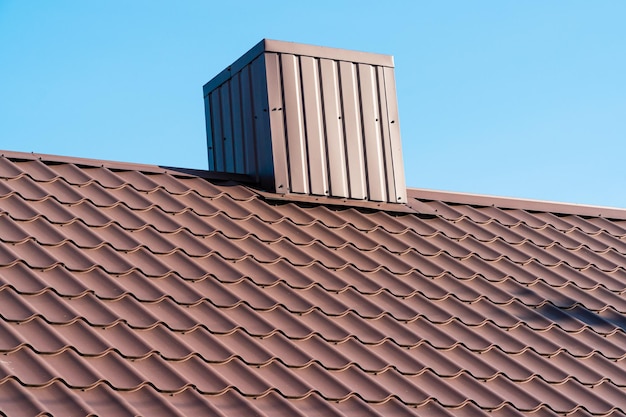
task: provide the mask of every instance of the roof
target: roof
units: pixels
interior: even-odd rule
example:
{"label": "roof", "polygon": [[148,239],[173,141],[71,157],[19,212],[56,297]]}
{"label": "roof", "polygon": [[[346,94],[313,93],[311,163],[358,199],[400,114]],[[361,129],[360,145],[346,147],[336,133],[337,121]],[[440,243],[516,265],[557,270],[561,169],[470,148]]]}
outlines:
{"label": "roof", "polygon": [[626,211],[622,210],[415,190],[409,190],[411,212],[403,213],[321,203],[273,200],[240,183],[213,178],[204,172],[0,151],[0,410],[10,416],[55,415],[136,415],[441,416],[626,416]]}

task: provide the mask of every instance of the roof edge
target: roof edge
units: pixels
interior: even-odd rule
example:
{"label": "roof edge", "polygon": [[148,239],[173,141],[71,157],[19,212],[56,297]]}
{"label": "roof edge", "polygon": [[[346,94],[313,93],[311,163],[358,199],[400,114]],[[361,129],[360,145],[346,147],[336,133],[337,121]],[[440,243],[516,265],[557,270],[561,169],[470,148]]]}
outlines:
{"label": "roof edge", "polygon": [[416,188],[407,188],[408,201],[409,206],[418,212],[428,214],[437,214],[423,204],[415,200],[437,200],[449,203],[465,204],[479,206],[492,206],[500,208],[547,212],[559,214],[575,215],[591,217],[601,217],[615,219],[626,220],[626,209],[603,206],[599,206],[542,200],[487,195],[458,192],[444,191]]}

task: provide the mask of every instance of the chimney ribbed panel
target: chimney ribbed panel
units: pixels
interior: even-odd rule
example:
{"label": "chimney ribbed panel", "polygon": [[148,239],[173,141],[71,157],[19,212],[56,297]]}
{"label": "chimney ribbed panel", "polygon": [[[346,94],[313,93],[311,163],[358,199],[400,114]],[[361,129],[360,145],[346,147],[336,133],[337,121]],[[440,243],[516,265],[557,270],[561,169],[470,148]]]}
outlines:
{"label": "chimney ribbed panel", "polygon": [[275,41],[264,40],[204,86],[209,163],[209,170],[251,175],[263,187],[275,193],[325,196],[382,202],[406,203],[406,195],[392,57],[388,56]]}

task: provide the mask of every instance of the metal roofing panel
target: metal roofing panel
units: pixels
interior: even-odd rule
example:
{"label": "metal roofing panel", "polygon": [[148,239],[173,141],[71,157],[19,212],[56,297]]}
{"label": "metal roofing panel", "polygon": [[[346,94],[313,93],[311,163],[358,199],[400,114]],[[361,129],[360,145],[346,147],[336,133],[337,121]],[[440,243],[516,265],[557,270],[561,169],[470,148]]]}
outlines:
{"label": "metal roofing panel", "polygon": [[325,59],[320,59],[321,96],[324,110],[323,115],[326,137],[326,144],[328,152],[327,156],[330,188],[327,194],[342,197],[348,197],[347,167],[345,162],[346,155],[343,126],[341,119],[341,100],[339,92],[339,75],[337,62]]}
{"label": "metal roofing panel", "polygon": [[[437,200],[428,192],[410,192],[430,213],[374,211],[352,207],[270,200],[242,185],[138,165],[115,165],[114,169],[101,162],[6,153],[0,160],[2,192],[0,196],[0,410],[10,415],[55,414],[183,414],[187,412],[232,415],[263,412],[272,415],[417,415],[624,416],[626,335],[624,331],[626,256],[622,247],[624,211],[612,210],[615,220],[577,215],[571,206],[545,205],[556,211],[524,211],[517,200],[499,200],[498,207],[453,200],[453,194]],[[55,173],[71,172],[69,179]]]}

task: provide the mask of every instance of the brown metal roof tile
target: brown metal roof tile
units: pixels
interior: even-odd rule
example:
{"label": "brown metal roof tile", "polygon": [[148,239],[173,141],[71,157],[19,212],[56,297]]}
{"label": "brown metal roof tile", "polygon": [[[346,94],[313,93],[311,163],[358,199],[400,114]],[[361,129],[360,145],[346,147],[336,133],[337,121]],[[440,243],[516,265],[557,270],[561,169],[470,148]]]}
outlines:
{"label": "brown metal roof tile", "polygon": [[[116,391],[110,395],[111,400],[115,399],[119,402],[118,407],[125,407],[121,410],[111,410],[112,405],[98,403],[97,399],[102,397],[107,398],[105,394],[99,392],[89,396],[85,395],[87,401],[91,401],[95,403],[92,407],[105,407],[99,415],[148,415],[157,417],[176,416],[180,416],[185,415],[180,411],[183,409],[190,413],[197,412],[215,413],[217,415],[218,411],[209,403],[203,400],[201,396],[196,394],[193,389],[188,388],[173,394],[160,393],[151,387],[147,386],[142,386],[141,388],[130,391]],[[101,384],[94,389],[85,391],[88,393],[97,389],[109,388],[105,385]]]}
{"label": "brown metal roof tile", "polygon": [[176,179],[202,197],[215,198],[221,196],[226,196],[240,202],[248,202],[258,197],[257,193],[247,187],[234,183],[216,182],[212,182],[197,176],[182,176]]}
{"label": "brown metal roof tile", "polygon": [[0,381],[5,376],[11,375],[15,378],[23,385],[31,385],[42,386],[47,384],[56,379],[63,378],[57,374],[56,369],[52,368],[46,364],[46,356],[36,354],[29,347],[22,347],[18,349],[3,355],[3,361],[0,365]]}
{"label": "brown metal roof tile", "polygon": [[17,222],[12,219],[6,214],[2,213],[4,214],[0,214],[0,229],[2,230],[2,234],[0,237],[1,242],[16,243],[22,242],[32,237],[28,230],[24,230],[23,226],[25,222]]}
{"label": "brown metal roof tile", "polygon": [[[207,202],[207,204],[213,206],[216,212],[221,212],[234,219],[244,219],[254,215],[259,215],[254,209],[257,204],[258,199],[252,199],[247,201],[241,202],[232,198],[229,194],[223,193]],[[193,206],[191,206],[192,210]]]}
{"label": "brown metal roof tile", "polygon": [[[391,397],[395,387],[393,386],[401,383],[398,378],[389,371],[385,371],[378,374],[367,374],[352,365],[340,371],[327,371],[321,367],[313,364],[296,372],[326,399],[344,399],[358,392],[361,397],[367,402],[381,402]],[[406,398],[411,398],[412,402],[418,402],[423,398],[424,394],[411,386],[405,384],[403,393]],[[385,384],[380,384],[383,379]]]}
{"label": "brown metal roof tile", "polygon": [[108,191],[113,197],[124,204],[124,205],[133,210],[146,210],[156,205],[149,199],[140,192],[128,185],[125,185],[118,188],[110,189]]}
{"label": "brown metal roof tile", "polygon": [[[71,243],[64,243],[60,245],[47,247],[45,248],[68,269],[76,271],[86,271],[98,266],[110,273],[115,274],[121,274],[126,273],[133,269],[136,265],[134,257],[124,256],[108,246],[104,245],[93,249],[84,249],[82,250]],[[144,265],[138,264],[140,268]],[[131,253],[139,252],[137,251]]]}
{"label": "brown metal roof tile", "polygon": [[156,190],[160,185],[156,182],[152,181],[149,176],[139,171],[131,170],[119,170],[115,171],[115,175],[120,178],[124,180],[124,182],[131,185],[135,190],[144,192],[148,192]]}
{"label": "brown metal roof tile", "polygon": [[436,216],[441,217],[447,220],[452,221],[456,221],[461,219],[464,215],[460,212],[455,210],[443,201],[434,200],[430,199],[425,199],[415,198],[419,201],[427,206]]}
{"label": "brown metal roof tile", "polygon": [[31,207],[31,203],[24,200],[20,197],[13,193],[1,198],[0,199],[0,211],[8,214],[13,220],[29,220],[42,215],[33,207]]}
{"label": "brown metal roof tile", "polygon": [[29,202],[30,205],[35,209],[37,213],[43,215],[48,221],[56,223],[67,223],[77,218],[82,218],[78,216],[75,216],[73,210],[68,209],[71,207],[75,207],[82,206],[82,204],[71,206],[67,206],[63,205],[53,198],[51,197],[47,197],[41,200]]}
{"label": "brown metal roof tile", "polygon": [[[215,226],[211,224],[211,220],[204,218],[189,210],[186,210],[182,212],[171,215],[172,219],[194,235],[199,237],[213,234],[217,229],[217,225]],[[159,230],[163,232],[170,233],[178,232],[178,229],[169,231]]]}
{"label": "brown metal roof tile", "polygon": [[474,253],[471,247],[472,243],[480,244],[470,237],[471,242],[468,246],[468,241],[464,240],[459,242],[448,238],[442,234],[439,233],[425,239],[424,240],[428,242],[426,246],[423,242],[415,242],[415,249],[422,254],[434,256],[443,251],[452,257],[457,258],[464,258]]}
{"label": "brown metal roof tile", "polygon": [[86,174],[84,167],[80,167],[74,164],[62,163],[55,164],[49,164],[48,167],[57,177],[61,178],[66,181],[70,184],[83,186],[90,183],[94,181],[92,177]]}
{"label": "brown metal roof tile", "polygon": [[[599,252],[603,252],[609,249],[612,249],[621,254],[626,254],[626,239],[620,238],[610,234],[605,231],[604,231],[592,236],[579,232],[577,232],[584,236],[579,238],[586,246],[595,251]],[[571,233],[577,233],[576,231]]]}
{"label": "brown metal roof tile", "polygon": [[[156,326],[151,329],[147,329],[149,340],[154,340],[158,352],[164,356],[173,360],[183,359],[191,354],[196,355],[204,361],[211,363],[222,363],[237,357],[245,360],[250,359],[248,352],[252,353],[259,363],[272,359],[261,352],[250,337],[243,331],[235,331],[221,335],[216,335],[202,327],[197,327],[190,331],[180,332],[172,332],[164,326]],[[173,346],[169,346],[168,339],[178,343]],[[238,348],[246,346],[243,350]],[[242,342],[242,346],[237,345]]]}
{"label": "brown metal roof tile", "polygon": [[601,230],[611,235],[619,238],[623,238],[626,234],[626,223],[623,219],[621,220],[608,219],[603,217],[591,217],[586,219],[587,222],[592,224]]}
{"label": "brown metal roof tile", "polygon": [[463,279],[469,279],[477,275],[477,271],[473,270],[470,266],[470,262],[467,261],[474,257],[478,256],[473,254],[466,258],[462,259],[454,258],[444,253],[431,258],[435,260],[445,268],[443,272],[449,273],[458,278]]}
{"label": "brown metal roof tile", "polygon": [[[456,387],[449,383],[450,379],[446,378],[441,378],[428,370],[420,374],[409,376],[404,379],[410,384],[409,387],[426,391],[426,398],[421,399],[421,396],[414,396],[408,397],[404,396],[402,392],[399,396],[405,403],[409,402],[418,405],[432,398],[436,398],[439,403],[448,408],[454,408],[461,407],[467,401],[467,397]],[[465,374],[460,374],[459,376],[451,380],[462,377]]]}
{"label": "brown metal roof tile", "polygon": [[619,411],[623,412],[626,408],[626,396],[624,396],[624,388],[615,386],[615,385],[608,381],[603,381],[603,382],[593,387],[593,392],[589,394],[590,389],[589,388],[585,399],[590,399],[589,404],[585,407],[589,412],[597,414],[604,413],[608,413],[614,411]]}
{"label": "brown metal roof tile", "polygon": [[451,222],[438,217],[429,222],[434,228],[434,233],[442,233],[452,239],[461,239],[471,235],[476,239],[482,241],[489,241],[499,236],[502,237],[510,234],[510,229],[496,222],[490,222],[486,224],[478,224],[466,218],[463,218],[455,222]]}
{"label": "brown metal roof tile", "polygon": [[146,186],[151,186],[152,183],[157,184],[158,187],[163,189],[167,191],[168,193],[177,195],[179,196],[191,192],[193,188],[191,188],[184,182],[171,173],[157,173],[159,174],[145,172],[141,174],[150,181]]}
{"label": "brown metal roof tile", "polygon": [[[200,410],[200,415],[211,411],[213,407],[215,410],[214,414],[222,417],[235,417],[245,415],[259,415],[261,411],[269,407],[275,406],[277,403],[283,405],[274,411],[279,415],[291,415],[298,416],[298,412],[291,408],[294,401],[288,401],[289,406],[285,408],[284,403],[286,400],[279,394],[271,391],[260,397],[247,397],[232,388],[230,388],[220,394],[215,396],[202,396],[210,404],[212,408],[204,408]],[[185,402],[180,403],[185,406]],[[293,412],[293,414],[288,413]]]}
{"label": "brown metal roof tile", "polygon": [[4,198],[10,195],[15,193],[14,189],[6,185],[7,180],[2,180],[4,181],[0,181],[0,198]]}
{"label": "brown metal roof tile", "polygon": [[75,217],[82,219],[88,226],[97,227],[105,226],[111,222],[115,222],[120,226],[128,230],[139,229],[149,224],[155,224],[147,219],[144,220],[127,207],[121,204],[117,204],[113,206],[100,209],[93,206],[89,203],[83,203],[69,207],[77,216]]}
{"label": "brown metal roof tile", "polygon": [[[580,275],[574,275],[576,279],[576,283],[583,288],[592,288],[598,284],[602,285],[615,292],[622,293],[626,290],[626,270],[623,266],[612,271],[602,271],[592,266],[580,272]],[[580,281],[584,281],[581,284]]]}
{"label": "brown metal roof tile", "polygon": [[378,227],[384,226],[363,212],[354,208],[335,209],[331,209],[323,205],[319,205],[303,210],[307,212],[315,221],[320,222],[326,226],[332,228],[340,228],[345,225],[350,224],[357,229],[363,231],[372,230]]}
{"label": "brown metal roof tile", "polygon": [[[184,408],[198,414],[244,415],[262,413],[293,415],[502,415],[622,415],[626,340],[623,303],[626,220],[597,218],[568,206],[531,204],[503,199],[473,199],[415,191],[424,214],[399,214],[311,203],[265,200],[248,188],[163,168],[72,159],[54,161],[23,154],[0,158],[0,229],[0,354],[0,401],[4,410],[7,392],[25,409],[70,414],[79,407],[95,414],[177,415]],[[7,359],[17,364],[15,369],[6,366]]]}
{"label": "brown metal roof tile", "polygon": [[8,179],[17,177],[25,173],[13,163],[11,159],[4,155],[3,153],[0,157],[0,178]]}
{"label": "brown metal roof tile", "polygon": [[128,183],[118,176],[111,170],[103,166],[84,166],[86,167],[81,167],[84,173],[97,182],[103,187],[110,189],[115,189],[123,186]]}
{"label": "brown metal roof tile", "polygon": [[[81,297],[83,302],[80,306],[84,312],[85,318],[91,323],[107,326],[116,322],[104,317],[100,318],[99,315],[94,314],[93,319],[90,314],[95,308],[92,303],[99,302],[98,309],[113,312],[116,317],[127,322],[129,326],[136,328],[150,328],[161,322],[171,329],[180,331],[190,329],[194,327],[198,324],[197,316],[200,312],[202,304],[194,306],[194,309],[182,309],[174,302],[167,298],[165,298],[157,302],[140,302],[129,296],[124,296],[116,300],[101,302],[85,297]],[[218,317],[215,317],[214,321],[218,321]]]}
{"label": "brown metal roof tile", "polygon": [[599,233],[602,229],[597,225],[593,222],[592,222],[588,216],[586,216],[575,214],[577,215],[570,215],[565,218],[568,222],[576,227],[586,234],[595,234]]}
{"label": "brown metal roof tile", "polygon": [[144,357],[156,349],[147,343],[148,339],[142,337],[141,331],[131,330],[128,325],[122,322],[116,322],[115,324],[105,327],[92,326],[88,325],[82,320],[78,320],[69,324],[53,326],[53,330],[64,337],[71,345],[76,347],[77,352],[82,356],[99,356],[105,353],[113,350],[128,358],[137,358]]}
{"label": "brown metal roof tile", "polygon": [[[99,230],[95,232],[81,221],[77,220],[61,225],[55,224],[49,224],[44,226],[42,218],[37,221],[23,223],[25,227],[33,226],[32,233],[40,243],[55,245],[62,241],[59,237],[63,236],[65,240],[69,240],[77,246],[85,248],[93,248],[110,242],[106,237],[101,235]],[[52,225],[59,236],[55,234],[53,238],[48,242],[39,237],[40,230],[49,228]]]}
{"label": "brown metal roof tile", "polygon": [[[0,400],[2,404],[3,413],[12,416],[22,417],[40,415],[46,412],[49,406],[45,401],[39,401],[25,389],[18,381],[10,378],[0,382]],[[65,398],[61,401],[64,404],[68,404],[72,405],[73,401],[71,394],[67,394]],[[75,413],[75,408],[67,411],[68,415],[72,415],[69,413]]]}
{"label": "brown metal roof tile", "polygon": [[19,160],[17,159],[13,160],[14,164],[21,170],[32,178],[37,181],[44,182],[51,181],[57,178],[57,174],[47,166],[49,165],[43,161],[39,158],[29,158],[27,159]]}
{"label": "brown metal roof tile", "polygon": [[[566,309],[559,309],[556,315],[556,319],[559,325],[567,331],[576,331],[583,325],[589,326],[596,332],[602,334],[612,333],[616,328],[620,328],[622,324],[622,319],[618,313],[611,309],[604,310],[598,314],[587,309],[583,306],[579,305],[574,306]],[[551,313],[557,309],[550,305],[550,312],[545,314],[551,318]],[[617,321],[613,319],[617,317]]]}
{"label": "brown metal roof tile", "polygon": [[39,183],[40,186],[45,189],[48,194],[54,196],[55,199],[64,204],[74,204],[85,199],[85,198],[80,189],[76,189],[76,187],[73,187],[65,181],[61,179],[56,179],[46,183]]}
{"label": "brown metal roof tile", "polygon": [[[278,417],[302,417],[308,415],[326,415],[335,417],[339,415],[328,403],[316,395],[311,395],[305,398],[294,400],[285,398],[278,393],[274,392],[270,392],[260,397],[253,397],[252,399],[244,397],[237,399],[233,399],[233,405],[226,407],[221,411],[233,416],[242,415],[274,415]],[[241,406],[239,403],[243,403],[252,408],[245,410],[240,410]]]}
{"label": "brown metal roof tile", "polygon": [[41,185],[26,175],[22,175],[2,182],[4,186],[12,190],[12,192],[17,193],[22,198],[26,200],[31,200],[38,201],[50,196],[49,192],[41,187]]}
{"label": "brown metal roof tile", "polygon": [[593,310],[600,310],[608,306],[610,306],[618,311],[623,313],[626,312],[626,300],[618,293],[611,291],[605,287],[599,285],[595,288],[585,291],[581,290],[577,286],[571,285],[566,289],[571,291],[580,301],[584,305]]}
{"label": "brown metal roof tile", "polygon": [[[22,243],[16,244],[10,246],[11,251],[17,259],[22,261],[32,268],[40,268],[44,269],[52,267],[57,264],[61,263],[58,259],[54,257],[54,253],[50,253],[49,249],[54,247],[42,247],[32,240],[27,240]],[[9,260],[1,263],[6,265],[13,262]]]}
{"label": "brown metal roof tile", "polygon": [[213,216],[219,212],[220,208],[213,204],[213,199],[208,197],[204,197],[195,192],[191,191],[177,197],[182,204],[189,209],[195,213],[202,216]]}
{"label": "brown metal roof tile", "polygon": [[[360,271],[352,265],[347,265],[346,267],[336,270],[331,273],[318,264],[313,264],[307,269],[317,273],[311,276],[315,277],[316,281],[310,281],[307,285],[312,285],[316,283],[327,290],[339,292],[348,287],[352,286],[362,293],[374,293],[383,290],[386,282],[390,284],[395,283],[394,288],[402,288],[409,287],[396,282],[395,275],[384,269],[378,269],[374,271]],[[409,294],[413,291],[406,288]]]}
{"label": "brown metal roof tile", "polygon": [[[108,213],[103,212],[98,208],[92,205],[87,199],[77,204],[73,205],[63,206],[67,213],[65,216],[52,217],[44,216],[50,222],[61,224],[67,224],[76,220],[80,220],[88,226],[95,227],[105,226],[117,220],[108,216]],[[111,210],[116,213],[120,210],[113,206]],[[138,223],[140,219],[133,219]]]}
{"label": "brown metal roof tile", "polygon": [[159,188],[153,191],[150,191],[145,194],[144,198],[148,199],[152,204],[158,207],[165,212],[170,213],[178,213],[189,208],[187,205],[180,201],[178,197],[167,192]]}
{"label": "brown metal roof tile", "polygon": [[490,205],[492,206],[479,207],[470,206],[474,209],[480,211],[484,215],[491,219],[492,219],[501,224],[506,226],[511,227],[520,223],[520,219],[518,216],[519,210],[501,207],[494,205]]}
{"label": "brown metal roof tile", "polygon": [[15,325],[14,323],[10,323],[3,320],[0,324],[0,352],[5,353],[14,350],[18,348],[24,343],[23,341],[24,337],[19,333],[12,329]]}
{"label": "brown metal roof tile", "polygon": [[[291,241],[295,244],[305,245],[311,243],[316,238],[308,234],[306,229],[298,226],[286,219],[270,224],[262,220],[255,216],[251,216],[245,219],[239,220],[234,220],[222,214],[223,220],[216,217],[215,221],[232,227],[224,227],[222,230],[227,233],[229,237],[236,238],[240,238],[251,235],[264,242],[273,242],[285,238]],[[232,228],[234,230],[227,230]]]}
{"label": "brown metal roof tile", "polygon": [[575,222],[572,223],[573,218],[575,221],[575,216],[564,216],[553,213],[545,212],[536,212],[533,216],[543,219],[546,223],[560,231],[565,232],[573,230],[574,228],[578,226]]}

